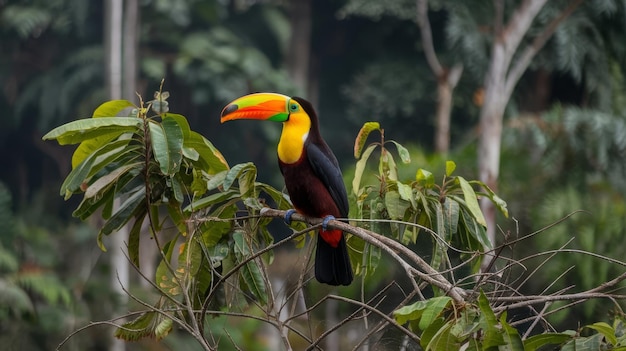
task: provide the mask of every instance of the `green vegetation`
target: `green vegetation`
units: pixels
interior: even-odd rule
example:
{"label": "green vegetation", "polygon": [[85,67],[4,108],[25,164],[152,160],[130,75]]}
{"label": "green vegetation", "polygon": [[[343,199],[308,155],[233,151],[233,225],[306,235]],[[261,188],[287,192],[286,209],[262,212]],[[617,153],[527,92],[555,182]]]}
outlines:
{"label": "green vegetation", "polygon": [[[624,3],[616,0],[547,1],[534,17],[511,60],[514,67],[556,18],[561,18],[514,85],[504,113],[498,185],[482,179],[479,161],[480,118],[486,105],[493,46],[523,5],[539,0],[468,2],[441,0],[241,1],[151,0],[139,2],[138,94],[147,98],[165,77],[166,90],[143,104],[133,92],[107,104],[105,58],[105,3],[77,0],[7,0],[0,5],[0,106],[3,112],[0,145],[5,161],[0,173],[0,342],[10,350],[69,350],[108,350],[115,328],[119,337],[139,340],[126,345],[129,350],[166,349],[271,349],[290,344],[294,349],[319,348],[453,349],[466,344],[468,349],[620,349],[624,347],[622,239],[625,233],[626,119]],[[274,158],[278,128],[253,124],[219,125],[219,112],[226,102],[251,91],[275,91],[312,99],[319,113],[322,133],[340,160],[350,197],[351,260],[359,278],[351,286],[332,291],[307,279],[312,244],[304,223],[295,221],[290,230],[277,219],[289,205]],[[127,227],[128,260],[139,267],[126,288],[131,302],[121,308],[111,280],[110,237]],[[450,77],[440,73],[459,73],[451,92],[449,151],[435,154],[440,83]],[[433,70],[415,10],[424,2],[440,72]],[[477,208],[486,197],[497,212],[496,241],[488,242],[484,225],[490,214]],[[491,253],[498,257],[484,276],[478,269]],[[43,135],[54,129],[47,137],[79,148],[40,140]],[[274,291],[277,275],[285,286]],[[310,22],[310,32],[297,29]]]}

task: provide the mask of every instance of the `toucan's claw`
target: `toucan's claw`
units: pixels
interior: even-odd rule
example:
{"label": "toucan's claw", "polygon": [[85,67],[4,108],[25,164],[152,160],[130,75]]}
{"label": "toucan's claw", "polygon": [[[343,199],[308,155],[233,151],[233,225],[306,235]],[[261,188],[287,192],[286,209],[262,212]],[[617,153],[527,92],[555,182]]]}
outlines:
{"label": "toucan's claw", "polygon": [[337,219],[334,216],[330,215],[323,217],[322,228],[322,230],[325,231],[327,230],[327,226],[330,221]]}
{"label": "toucan's claw", "polygon": [[297,211],[294,209],[290,209],[286,211],[284,218],[285,223],[288,225],[290,225],[292,220],[291,219],[292,215]]}

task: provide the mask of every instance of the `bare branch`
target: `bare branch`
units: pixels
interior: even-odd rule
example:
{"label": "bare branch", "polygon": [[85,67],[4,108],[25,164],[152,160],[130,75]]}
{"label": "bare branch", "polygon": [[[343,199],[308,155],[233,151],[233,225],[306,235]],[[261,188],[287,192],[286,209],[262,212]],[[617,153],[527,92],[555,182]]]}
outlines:
{"label": "bare branch", "polygon": [[496,46],[499,43],[504,46],[504,67],[508,67],[511,60],[514,54],[533,22],[535,17],[543,7],[548,0],[524,0],[522,4],[514,11],[509,21],[503,31],[501,36],[495,38]]}
{"label": "bare branch", "polygon": [[[443,290],[456,302],[461,303],[465,301],[466,291],[452,284],[439,272],[433,268],[425,261],[415,253],[405,246],[391,239],[377,233],[361,228],[352,226],[338,220],[331,220],[327,226],[333,229],[338,229],[356,236],[369,243],[380,248],[397,261],[405,271],[409,277],[417,277]],[[264,217],[273,217],[284,218],[286,211],[265,208],[260,211],[260,215]],[[292,220],[304,222],[313,225],[320,225],[323,219],[305,217],[296,213],[292,216]],[[408,258],[415,266],[420,268],[422,271],[415,268],[402,258],[399,253]],[[412,282],[415,289],[420,290],[414,279]]]}
{"label": "bare branch", "polygon": [[424,51],[425,56],[430,68],[438,79],[443,79],[446,73],[445,70],[440,63],[437,57],[433,44],[431,28],[428,17],[428,0],[417,0],[417,23],[420,29],[422,46]]}

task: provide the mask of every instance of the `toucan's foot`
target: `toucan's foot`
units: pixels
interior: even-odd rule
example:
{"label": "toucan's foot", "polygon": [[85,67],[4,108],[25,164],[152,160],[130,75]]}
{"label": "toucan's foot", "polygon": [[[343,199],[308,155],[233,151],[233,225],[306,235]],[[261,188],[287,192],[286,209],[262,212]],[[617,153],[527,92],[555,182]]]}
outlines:
{"label": "toucan's foot", "polygon": [[337,219],[334,216],[330,215],[323,217],[322,228],[322,230],[325,231],[327,230],[327,226],[329,222],[329,221]]}
{"label": "toucan's foot", "polygon": [[291,219],[292,215],[297,211],[294,209],[290,209],[286,211],[284,218],[284,220],[287,225],[290,225],[291,223]]}

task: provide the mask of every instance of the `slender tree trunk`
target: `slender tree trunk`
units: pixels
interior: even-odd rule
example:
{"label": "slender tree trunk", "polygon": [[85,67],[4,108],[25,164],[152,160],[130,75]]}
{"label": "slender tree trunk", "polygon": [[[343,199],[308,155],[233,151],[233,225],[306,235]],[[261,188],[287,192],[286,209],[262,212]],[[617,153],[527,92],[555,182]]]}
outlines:
{"label": "slender tree trunk", "polygon": [[[504,112],[515,87],[537,53],[552,35],[560,23],[568,17],[584,0],[573,1],[549,23],[544,28],[531,42],[518,52],[522,41],[527,34],[536,16],[545,5],[548,0],[524,0],[515,10],[506,24],[504,22],[504,0],[494,0],[495,10],[494,39],[488,71],[485,81],[485,93],[484,100],[480,114],[480,131],[478,155],[479,179],[497,193],[501,150],[501,142]],[[496,244],[496,210],[493,204],[484,197],[480,202],[487,224],[487,234],[492,244]],[[491,264],[491,258],[483,261],[483,271]]]}
{"label": "slender tree trunk", "polygon": [[139,0],[125,0],[125,5],[124,12],[123,58],[122,97],[131,101],[137,101],[137,89],[138,71],[137,67],[138,63],[138,59],[137,55],[139,43],[139,25],[140,21],[139,6]]}
{"label": "slender tree trunk", "polygon": [[435,152],[442,154],[448,153],[450,145],[450,124],[453,101],[453,92],[462,74],[463,66],[459,64],[455,65],[450,69],[443,66],[438,59],[433,44],[431,27],[428,18],[428,0],[416,0],[416,6],[417,12],[416,19],[421,35],[421,42],[427,62],[431,70],[437,79],[437,100],[436,117],[435,140]]}
{"label": "slender tree trunk", "polygon": [[447,154],[450,147],[450,125],[453,102],[453,93],[462,72],[462,66],[456,65],[448,74],[447,69],[444,77],[438,77],[437,98],[436,120],[435,139],[435,152],[442,154]]}
{"label": "slender tree trunk", "polygon": [[[497,194],[498,188],[498,182],[501,148],[501,141],[503,118],[505,108],[508,100],[501,94],[503,83],[503,75],[499,73],[502,68],[502,61],[496,58],[498,49],[494,49],[494,55],[492,61],[492,68],[487,77],[485,84],[485,93],[483,105],[480,114],[480,135],[478,149],[478,156],[479,178]],[[481,205],[487,224],[487,235],[491,243],[495,244],[496,230],[495,232],[496,214],[496,209],[492,202],[487,198],[483,197],[481,200]],[[486,259],[483,269],[491,263],[491,259]]]}
{"label": "slender tree trunk", "polygon": [[437,90],[437,102],[436,119],[435,142],[435,152],[438,153],[444,154],[448,152],[450,143],[450,123],[451,117],[450,117],[452,105],[452,88],[448,85],[444,83],[439,83]]}
{"label": "slender tree trunk", "polygon": [[[105,24],[105,47],[106,79],[107,93],[109,99],[122,99],[123,53],[123,0],[107,0],[105,3],[105,13],[106,17]],[[110,241],[109,246],[111,271],[110,282],[112,288],[117,294],[117,300],[114,306],[117,306],[112,313],[117,314],[127,304],[128,298],[123,288],[128,287],[129,279],[129,265],[124,253],[125,241],[128,237],[128,227],[124,227],[117,232],[110,235]],[[125,342],[112,337],[110,348],[111,351],[125,351]],[[119,208],[121,202],[117,199],[114,204],[114,208]]]}

